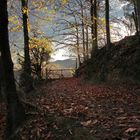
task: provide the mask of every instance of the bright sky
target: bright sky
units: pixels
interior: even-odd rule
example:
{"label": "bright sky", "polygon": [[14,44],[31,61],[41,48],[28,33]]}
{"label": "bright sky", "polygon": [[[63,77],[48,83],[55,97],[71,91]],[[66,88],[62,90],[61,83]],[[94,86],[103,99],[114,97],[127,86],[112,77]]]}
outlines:
{"label": "bright sky", "polygon": [[[114,16],[118,18],[121,17],[125,16],[123,14],[123,6],[127,3],[123,4],[119,2],[121,1],[117,0],[115,0],[111,3],[113,8],[110,12],[111,16]],[[67,51],[63,49],[58,49],[60,50],[56,51],[55,52],[52,56],[52,61],[58,60],[62,60],[70,58],[69,57],[65,55],[70,55],[67,53],[69,53],[67,49]],[[47,25],[46,21],[44,24],[42,22],[41,26],[43,29],[43,30],[46,34],[47,36],[47,34],[51,36],[52,35],[54,34],[51,27],[54,25],[53,23],[48,25],[49,26],[45,26]],[[23,36],[20,32],[21,39],[20,36],[18,40],[17,39],[17,35],[14,35],[14,33],[11,33],[10,39],[13,40],[14,40],[14,42],[16,41],[17,46],[24,46],[22,45],[24,44],[20,45],[17,44],[20,44],[17,42],[23,43]],[[122,25],[114,24],[114,26],[118,26],[119,28],[119,33],[121,33],[123,37],[129,34],[130,33],[124,32],[128,30]],[[55,47],[55,44],[54,45]]]}
{"label": "bright sky", "polygon": [[[126,6],[127,5],[126,1],[125,3],[121,3],[119,0],[115,0],[111,2],[111,7],[113,7],[113,9],[111,9],[110,13],[111,17],[113,16],[114,18],[114,16],[118,18],[120,18],[124,17],[123,6]],[[112,39],[115,37],[115,40],[113,41],[117,41],[126,36],[130,35],[131,33],[130,34],[128,30],[124,25],[120,24],[116,24],[118,23],[114,24],[113,22],[113,26],[116,27],[118,27],[119,31],[119,34],[120,32],[121,36],[113,36],[113,35],[116,31],[117,34],[118,30],[117,31],[113,30],[112,36],[113,37]],[[65,49],[61,49],[57,51],[52,55],[52,58],[55,60],[62,60],[70,58],[65,56],[68,55],[68,51],[63,50]]]}
{"label": "bright sky", "polygon": [[69,57],[65,55],[69,55],[68,54],[64,49],[59,49],[59,50],[53,53],[52,56],[52,61],[58,60],[62,60],[69,59]]}

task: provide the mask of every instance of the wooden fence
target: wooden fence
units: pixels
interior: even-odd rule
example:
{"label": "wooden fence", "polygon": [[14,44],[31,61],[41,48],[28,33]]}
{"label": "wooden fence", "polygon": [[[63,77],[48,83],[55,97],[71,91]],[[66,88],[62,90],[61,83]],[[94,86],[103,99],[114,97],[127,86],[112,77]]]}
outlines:
{"label": "wooden fence", "polygon": [[46,69],[46,78],[49,79],[57,79],[68,78],[73,77],[75,73],[75,69],[68,68],[66,69],[49,69],[51,70]]}

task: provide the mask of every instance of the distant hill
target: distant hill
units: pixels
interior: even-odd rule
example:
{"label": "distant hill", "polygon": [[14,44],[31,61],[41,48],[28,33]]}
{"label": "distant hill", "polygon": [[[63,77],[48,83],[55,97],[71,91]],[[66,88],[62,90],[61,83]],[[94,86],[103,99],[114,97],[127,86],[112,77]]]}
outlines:
{"label": "distant hill", "polygon": [[76,64],[75,60],[69,59],[65,59],[67,60],[58,60],[50,63],[55,64],[56,64],[60,66],[60,68],[75,68]]}

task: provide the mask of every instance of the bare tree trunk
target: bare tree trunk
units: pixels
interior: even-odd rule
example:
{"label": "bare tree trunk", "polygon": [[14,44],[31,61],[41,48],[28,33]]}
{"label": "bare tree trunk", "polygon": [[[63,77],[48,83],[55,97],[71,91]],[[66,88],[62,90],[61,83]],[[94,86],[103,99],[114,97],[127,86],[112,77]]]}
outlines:
{"label": "bare tree trunk", "polygon": [[[31,63],[29,49],[29,29],[28,14],[28,0],[21,0],[22,4],[21,8],[22,12],[23,21],[23,25],[24,41],[24,76],[23,76],[25,80],[23,83],[25,85],[26,91],[30,91],[32,89],[31,74]],[[30,79],[29,81],[28,83],[28,79]]]}
{"label": "bare tree trunk", "polygon": [[4,74],[3,71],[4,73],[2,64],[1,51],[0,53],[0,97],[1,99],[5,99],[4,92],[4,81],[3,83],[4,79],[4,75],[3,77]]}
{"label": "bare tree trunk", "polygon": [[84,16],[83,5],[81,5],[81,16],[82,20],[81,18],[82,22],[82,30],[83,44],[83,52],[84,62],[86,59],[86,55],[85,42],[85,29],[84,24],[85,26],[84,21]]}
{"label": "bare tree trunk", "polygon": [[94,32],[95,36],[94,34],[95,38],[94,42],[95,50],[98,48],[97,36],[98,38],[97,27],[97,2],[98,1],[94,0]]}
{"label": "bare tree trunk", "polygon": [[138,19],[137,12],[136,2],[134,0],[134,12],[132,12],[132,14],[134,21],[136,30],[136,34],[139,34]]}
{"label": "bare tree trunk", "polygon": [[29,48],[29,35],[28,31],[29,33],[28,28],[29,24],[28,26],[29,22],[28,24],[28,0],[21,0],[22,2],[22,10],[23,22],[23,26],[24,40],[24,51],[25,55],[24,53],[25,57],[25,61],[24,64],[25,62],[24,67],[24,71],[30,75],[31,73],[31,65],[30,61]]}
{"label": "bare tree trunk", "polygon": [[140,0],[136,0],[136,4],[137,16],[138,22],[139,34],[140,36]]}
{"label": "bare tree trunk", "polygon": [[89,57],[89,36],[88,25],[86,25],[86,59],[90,58]]}
{"label": "bare tree trunk", "polygon": [[94,48],[94,5],[93,0],[90,0],[90,10],[91,24],[91,37],[92,43],[91,41],[92,45],[92,52]]}
{"label": "bare tree trunk", "polygon": [[2,97],[2,89],[1,78],[0,81],[0,100]]}
{"label": "bare tree trunk", "polygon": [[78,25],[76,26],[76,30],[77,36],[76,34],[77,40],[77,54],[78,66],[82,65],[81,64],[80,54],[79,47],[79,34]]}
{"label": "bare tree trunk", "polygon": [[13,65],[11,57],[9,44],[8,27],[8,19],[7,4],[7,0],[1,0],[0,5],[0,19],[1,23],[0,34],[0,47],[2,62],[3,69],[4,73],[5,91],[7,103],[7,120],[6,135],[6,139],[8,139],[8,138],[22,122],[25,118],[25,114],[24,109],[22,105],[19,100],[16,89],[15,81],[14,78]]}
{"label": "bare tree trunk", "polygon": [[0,100],[2,97],[2,91],[1,82],[1,78],[0,80]]}
{"label": "bare tree trunk", "polygon": [[107,45],[107,49],[109,49],[111,45],[110,36],[110,25],[109,18],[110,20],[109,11],[109,0],[105,0],[105,4],[106,8],[105,7],[106,13],[106,19],[105,17],[106,23],[106,31]]}
{"label": "bare tree trunk", "polygon": [[93,55],[95,51],[96,51],[98,47],[97,36],[98,36],[97,29],[97,1],[95,0],[90,0],[90,10],[91,24],[91,33],[92,47],[92,54],[90,55]]}
{"label": "bare tree trunk", "polygon": [[1,55],[1,51],[0,53],[0,98],[2,98],[2,68]]}

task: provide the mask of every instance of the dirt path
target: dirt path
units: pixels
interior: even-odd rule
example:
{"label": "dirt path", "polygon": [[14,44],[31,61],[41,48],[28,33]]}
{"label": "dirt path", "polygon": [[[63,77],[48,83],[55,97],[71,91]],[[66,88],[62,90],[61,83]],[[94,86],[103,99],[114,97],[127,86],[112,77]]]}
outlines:
{"label": "dirt path", "polygon": [[35,104],[39,107],[41,111],[35,115],[33,117],[20,131],[19,137],[23,139],[40,140],[102,140],[106,139],[110,140],[115,139],[122,139],[126,140],[130,138],[132,139],[135,137],[136,140],[140,140],[140,87],[128,87],[126,88],[118,86],[119,87],[113,87],[102,85],[86,85],[82,84],[80,80],[73,78],[70,79],[66,79],[55,81],[46,85],[44,85],[37,89],[37,91],[33,93],[34,95],[29,98],[29,101]]}

